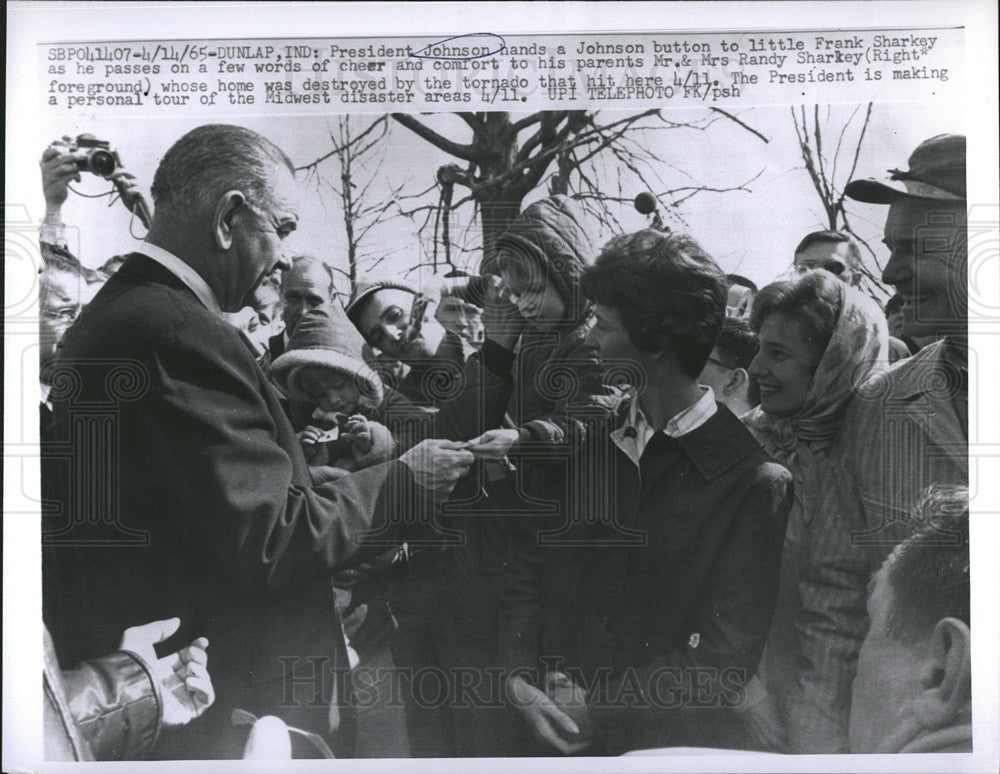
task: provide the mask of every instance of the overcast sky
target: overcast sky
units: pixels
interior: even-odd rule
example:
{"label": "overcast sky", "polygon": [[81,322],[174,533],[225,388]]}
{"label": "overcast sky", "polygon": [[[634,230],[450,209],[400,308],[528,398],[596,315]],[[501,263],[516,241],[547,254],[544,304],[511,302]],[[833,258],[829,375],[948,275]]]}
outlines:
{"label": "overcast sky", "polygon": [[[769,143],[726,120],[718,120],[705,131],[681,128],[656,133],[648,138],[650,148],[665,160],[660,174],[670,187],[699,184],[718,189],[738,185],[762,172],[747,192],[701,193],[679,207],[687,226],[671,221],[672,228],[688,230],[728,272],[738,272],[763,285],[788,269],[796,243],[808,232],[825,227],[824,211],[802,165],[789,107],[740,108],[739,117],[768,138]],[[922,139],[944,132],[965,133],[960,105],[879,103],[875,105],[858,166],[858,176],[884,176],[890,167],[905,168],[908,155]],[[65,124],[49,128],[51,137],[88,131],[110,141],[147,191],[160,157],[176,138],[205,120],[148,120],[125,123]],[[72,242],[85,265],[97,267],[113,254],[130,252],[139,243],[130,233],[130,215],[119,203],[108,209],[106,199],[86,199],[72,194],[64,208],[64,220],[80,230]],[[376,198],[402,183],[413,193],[429,187],[440,164],[455,160],[400,126],[392,125],[379,178],[371,191]],[[293,249],[315,253],[335,265],[345,265],[345,239],[340,212],[331,194],[322,202],[314,185],[304,185],[299,231],[294,235]],[[282,146],[297,165],[308,163],[331,148],[330,133],[336,118],[280,117],[244,122]],[[369,245],[371,252],[390,256],[378,271],[401,273],[420,262],[420,250],[412,222],[399,219],[371,231]],[[855,229],[878,250],[885,208],[854,203],[849,209]],[[420,118],[454,140],[468,142],[471,132],[456,116],[445,114]],[[839,131],[856,105],[836,105],[829,109],[828,132]],[[618,216],[626,229],[642,228],[648,220],[623,203]],[[672,121],[695,121],[708,115],[699,109],[664,112]],[[104,181],[91,177],[75,188],[92,195],[108,188]],[[471,208],[453,215],[452,232],[461,239]],[[836,182],[842,187],[851,158],[845,152],[838,165]],[[633,196],[642,189],[625,174],[623,194]],[[36,180],[25,197],[36,196],[41,213],[40,184]],[[334,161],[325,163],[324,174],[340,175]],[[863,108],[846,136],[855,137]],[[360,115],[351,120],[364,127],[370,119]],[[136,221],[131,230],[141,238],[144,228]],[[48,138],[42,133],[37,151],[39,156]],[[613,121],[617,114],[603,112],[599,119]],[[613,165],[604,165],[610,176],[618,172]],[[545,195],[538,189],[526,202]],[[610,235],[606,232],[594,234],[598,241]],[[436,190],[425,201],[437,201]]]}

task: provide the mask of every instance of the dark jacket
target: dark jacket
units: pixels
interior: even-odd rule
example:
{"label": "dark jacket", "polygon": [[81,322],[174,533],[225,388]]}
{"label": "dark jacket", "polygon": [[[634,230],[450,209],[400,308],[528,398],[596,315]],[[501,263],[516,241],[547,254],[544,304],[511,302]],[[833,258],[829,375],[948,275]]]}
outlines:
{"label": "dark jacket", "polygon": [[[529,328],[522,334],[516,354],[489,340],[466,364],[463,390],[453,399],[443,402],[435,418],[436,436],[462,441],[503,425],[507,414],[526,440],[521,449],[535,463],[560,466],[586,438],[587,420],[611,415],[620,397],[602,385],[602,371],[596,350],[584,341],[590,322],[590,307],[580,290],[580,277],[593,256],[593,249],[575,205],[563,195],[538,201],[525,209],[498,240],[498,244],[533,256],[544,268],[565,302],[566,316],[553,331],[543,332]],[[453,605],[480,626],[484,638],[495,639],[496,607],[504,602],[496,595],[508,550],[524,537],[524,518],[565,509],[564,482],[557,474],[540,486],[536,469],[518,459],[519,470],[513,475],[495,464],[477,469],[456,490],[445,509],[445,523],[463,536],[464,545],[452,549],[454,556],[447,564]]]}
{"label": "dark jacket", "polygon": [[[45,615],[60,655],[68,664],[112,652],[125,627],[179,615],[183,627],[163,647],[183,646],[199,635],[210,639],[217,701],[202,718],[175,733],[156,752],[165,757],[216,757],[239,754],[222,743],[233,707],[280,717],[325,734],[333,670],[347,663],[329,575],[386,550],[387,544],[400,539],[392,504],[416,495],[411,472],[399,461],[378,465],[314,488],[296,436],[246,339],[203,306],[180,280],[144,255],[134,253],[96,296],[65,336],[53,394],[57,444],[46,450],[57,508],[46,521],[43,549]],[[319,669],[321,680],[292,682],[288,676],[309,678]]]}
{"label": "dark jacket", "polygon": [[581,276],[593,257],[594,249],[581,222],[581,214],[574,203],[564,196],[554,196],[528,206],[497,241],[498,249],[506,247],[535,257],[565,302],[565,317],[553,331],[542,332],[529,327],[521,336],[516,355],[487,339],[480,353],[470,358],[465,376],[466,387],[458,397],[443,404],[436,423],[440,436],[465,441],[488,429],[499,428],[507,412],[529,442],[542,445],[579,444],[586,432],[586,423],[581,417],[606,414],[617,406],[620,397],[602,384],[603,372],[596,349],[584,341],[592,322],[591,308],[580,287]]}
{"label": "dark jacket", "polygon": [[[742,689],[757,668],[773,612],[785,526],[791,502],[791,475],[770,459],[736,417],[722,404],[705,424],[675,440],[657,432],[647,446],[639,469],[607,436],[604,443],[608,488],[594,488],[594,497],[604,491],[608,508],[598,520],[573,519],[553,526],[512,563],[507,593],[516,597],[503,641],[507,663],[567,671],[588,689],[591,715],[603,744],[612,754],[654,746],[738,746],[733,709],[742,701]],[[532,586],[541,589],[541,601],[531,605]],[[627,415],[623,405],[618,422],[621,428]]]}
{"label": "dark jacket", "polygon": [[160,730],[162,711],[158,685],[144,662],[133,654],[123,651],[79,664],[74,669],[64,671],[60,669],[48,630],[44,629],[43,693],[43,739],[46,761],[130,760],[145,757],[153,746]]}

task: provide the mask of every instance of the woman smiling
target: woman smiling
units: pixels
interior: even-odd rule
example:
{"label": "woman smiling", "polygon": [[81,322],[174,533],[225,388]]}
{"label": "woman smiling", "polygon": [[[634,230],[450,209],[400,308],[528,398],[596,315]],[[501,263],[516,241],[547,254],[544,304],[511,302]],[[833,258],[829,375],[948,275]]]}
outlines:
{"label": "woman smiling", "polygon": [[752,723],[758,728],[762,747],[797,753],[846,753],[851,684],[858,651],[867,627],[865,600],[870,569],[868,556],[851,541],[851,522],[838,495],[842,482],[839,445],[844,415],[858,385],[885,363],[888,334],[885,319],[877,305],[827,272],[820,270],[765,287],[754,300],[750,321],[760,340],[760,350],[749,369],[759,384],[761,404],[743,419],[765,449],[793,473],[796,501],[790,515],[782,561],[781,584],[771,632],[759,672],[769,696],[752,710]]}

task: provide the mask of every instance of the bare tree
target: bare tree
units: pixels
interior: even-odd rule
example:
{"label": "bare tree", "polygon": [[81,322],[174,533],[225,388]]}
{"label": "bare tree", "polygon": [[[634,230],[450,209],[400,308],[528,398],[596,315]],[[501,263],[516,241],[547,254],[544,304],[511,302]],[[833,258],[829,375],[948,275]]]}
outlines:
{"label": "bare tree", "polygon": [[[344,228],[346,251],[346,268],[339,266],[332,267],[349,281],[348,294],[354,292],[359,274],[373,269],[388,257],[387,253],[373,248],[368,238],[379,225],[400,216],[398,205],[401,201],[430,193],[433,186],[418,194],[403,195],[404,184],[379,190],[383,180],[382,169],[385,162],[390,126],[387,116],[382,116],[359,128],[350,115],[338,116],[330,131],[330,138],[334,145],[332,150],[308,164],[297,168],[305,171],[314,179],[322,198],[324,189],[334,194],[335,202],[340,211]],[[335,171],[331,174],[326,171],[327,160],[334,165]]]}
{"label": "bare tree", "polygon": [[[471,139],[464,143],[446,137],[410,114],[391,114],[395,121],[464,164],[449,163],[439,168],[436,178],[441,191],[440,203],[402,211],[412,219],[424,214],[422,229],[434,222],[434,249],[429,264],[435,269],[456,266],[449,214],[466,203],[473,203],[481,226],[482,271],[494,260],[496,240],[521,209],[524,198],[548,179],[550,193],[565,193],[590,204],[602,223],[613,227],[618,222],[608,202],[631,201],[622,182],[621,169],[629,175],[629,191],[650,190],[668,199],[667,208],[676,212],[677,205],[701,191],[712,190],[693,182],[688,186],[665,185],[660,174],[671,166],[651,150],[647,139],[650,132],[686,127],[703,130],[723,116],[767,142],[767,138],[724,110],[708,113],[704,119],[688,123],[667,120],[656,108],[601,123],[595,111],[541,111],[513,120],[508,112],[462,112],[454,114],[471,130]],[[598,166],[604,158],[616,167],[617,193],[608,193],[608,171]],[[464,197],[456,197],[453,192],[456,184],[468,190]],[[713,190],[744,190],[749,181],[737,186]],[[457,245],[458,252],[472,252],[468,246]],[[442,243],[444,256],[438,256],[437,243]]]}
{"label": "bare tree", "polygon": [[[876,271],[862,264],[861,272],[868,283],[883,294],[887,292],[880,280],[882,267],[874,248],[852,228],[845,205],[844,187],[854,176],[874,104],[857,105],[839,129],[833,124],[830,105],[823,111],[817,103],[810,112],[805,106],[791,107],[791,113],[805,168],[822,204],[826,219],[826,227],[831,230],[840,230],[850,234],[867,249]],[[846,175],[838,176],[838,162],[842,171],[847,159],[851,160]],[[831,155],[829,139],[831,135],[837,136]],[[859,126],[856,120],[864,108],[864,113]]]}

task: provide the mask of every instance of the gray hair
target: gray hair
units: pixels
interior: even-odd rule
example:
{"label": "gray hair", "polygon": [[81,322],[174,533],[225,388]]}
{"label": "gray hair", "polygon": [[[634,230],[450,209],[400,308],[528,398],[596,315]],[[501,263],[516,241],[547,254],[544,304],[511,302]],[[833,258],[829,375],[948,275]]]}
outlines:
{"label": "gray hair", "polygon": [[273,143],[254,131],[234,125],[210,124],[195,128],[176,141],[162,158],[154,177],[151,190],[156,210],[166,209],[186,220],[199,216],[207,207],[212,207],[226,191],[239,190],[252,202],[270,204],[271,193],[269,183],[273,168],[282,165],[294,175],[294,166],[285,153]]}

